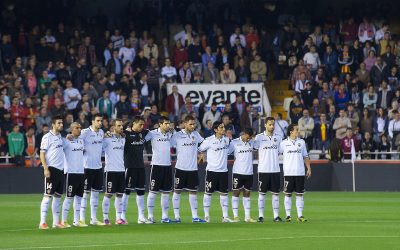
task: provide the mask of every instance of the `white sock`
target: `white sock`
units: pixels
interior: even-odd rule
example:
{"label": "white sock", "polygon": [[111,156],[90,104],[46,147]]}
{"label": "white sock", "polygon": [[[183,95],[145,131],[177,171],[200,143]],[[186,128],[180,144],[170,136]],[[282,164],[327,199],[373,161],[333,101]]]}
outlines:
{"label": "white sock", "polygon": [[189,194],[189,201],[191,209],[192,217],[193,218],[198,218],[198,207],[197,194]]}
{"label": "white sock", "polygon": [[272,195],[272,202],[273,214],[274,218],[278,217],[279,215],[279,206],[280,208],[279,201],[279,195],[273,194]]}
{"label": "white sock", "polygon": [[138,209],[138,218],[142,220],[146,219],[145,218],[144,213],[145,208],[144,201],[144,195],[136,195],[136,201]]}
{"label": "white sock", "polygon": [[155,198],[156,194],[152,192],[150,192],[148,193],[147,202],[148,214],[148,218],[154,218],[153,213]]}
{"label": "white sock", "polygon": [[46,223],[46,219],[49,205],[51,199],[52,198],[48,196],[44,196],[41,203],[40,212],[40,224],[42,224]]}
{"label": "white sock", "polygon": [[238,217],[238,213],[239,201],[239,197],[232,196],[232,205],[233,215],[234,217]]}
{"label": "white sock", "polygon": [[122,197],[115,196],[115,200],[114,204],[116,212],[116,220],[117,220],[121,219],[122,209]]}
{"label": "white sock", "polygon": [[243,205],[245,213],[245,219],[250,219],[250,210],[251,206],[250,197],[244,197],[242,198],[243,200]]}
{"label": "white sock", "polygon": [[60,211],[61,197],[55,197],[54,195],[52,202],[52,207],[53,221],[53,225],[54,225],[60,222],[59,219]]}
{"label": "white sock", "polygon": [[296,205],[298,217],[304,216],[303,215],[304,201],[304,197],[302,196],[296,196]]}
{"label": "white sock", "polygon": [[93,191],[91,192],[90,201],[90,205],[91,217],[92,221],[97,221],[97,212],[99,200],[99,192]]}
{"label": "white sock", "polygon": [[173,203],[173,206],[175,219],[179,219],[180,217],[180,194],[178,194],[174,192],[173,195],[172,199]]}
{"label": "white sock", "polygon": [[220,195],[220,204],[222,209],[223,217],[223,218],[227,218],[228,217],[228,213],[229,205],[228,197],[229,196],[225,195],[226,196]]}
{"label": "white sock", "polygon": [[291,195],[289,198],[289,196],[285,196],[284,202],[286,214],[286,216],[290,216],[291,214],[292,199]]}
{"label": "white sock", "polygon": [[67,222],[68,218],[68,215],[70,208],[71,203],[73,199],[72,197],[66,197],[64,200],[62,208],[62,223]]}
{"label": "white sock", "polygon": [[121,219],[125,220],[126,221],[127,221],[126,216],[127,208],[129,199],[129,195],[127,194],[123,194],[122,199],[122,208]]}
{"label": "white sock", "polygon": [[104,196],[102,204],[103,220],[109,219],[108,214],[109,216],[110,202],[110,198],[106,196]]}
{"label": "white sock", "polygon": [[84,222],[85,222],[85,216],[87,204],[87,199],[89,194],[86,192],[84,192],[81,202],[80,215],[80,220]]}
{"label": "white sock", "polygon": [[164,219],[168,218],[169,202],[169,194],[167,193],[162,193],[161,196],[161,201],[162,215],[162,219]]}
{"label": "white sock", "polygon": [[204,194],[203,201],[203,205],[205,217],[208,217],[208,219],[210,215],[209,210],[210,212],[211,199],[211,195]]}
{"label": "white sock", "polygon": [[265,201],[265,194],[263,194],[259,193],[258,199],[258,203],[259,217],[264,217],[264,213]]}
{"label": "white sock", "polygon": [[78,196],[76,196],[75,195],[73,204],[74,212],[74,223],[79,223],[79,218],[80,214],[81,204],[82,197]]}

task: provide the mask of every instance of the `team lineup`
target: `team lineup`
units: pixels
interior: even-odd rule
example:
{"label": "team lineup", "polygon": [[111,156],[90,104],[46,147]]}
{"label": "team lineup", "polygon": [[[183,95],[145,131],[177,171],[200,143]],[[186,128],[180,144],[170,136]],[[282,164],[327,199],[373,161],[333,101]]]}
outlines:
{"label": "team lineup", "polygon": [[[144,130],[144,119],[138,115],[124,128],[123,120],[115,119],[111,122],[110,132],[104,133],[102,127],[102,115],[94,115],[90,128],[82,129],[79,123],[71,123],[71,133],[64,138],[59,134],[63,129],[63,117],[57,116],[52,117],[52,129],[43,137],[40,149],[40,158],[44,171],[44,194],[40,208],[40,229],[48,229],[46,218],[51,203],[53,219],[52,228],[67,228],[72,226],[67,221],[72,202],[73,210],[73,227],[87,227],[86,210],[90,206],[90,215],[89,224],[95,226],[110,226],[109,212],[113,195],[116,214],[115,225],[128,225],[127,213],[129,198],[132,191],[136,191],[136,203],[138,211],[137,224],[151,224],[156,223],[153,211],[156,196],[161,195],[161,223],[181,223],[180,212],[180,198],[182,190],[188,192],[193,223],[210,223],[210,210],[212,194],[217,191],[220,196],[220,204],[222,211],[222,223],[239,222],[239,198],[241,192],[245,217],[244,222],[264,222],[265,197],[269,191],[272,196],[273,222],[291,222],[292,194],[295,193],[297,216],[299,223],[307,220],[303,217],[305,177],[311,177],[310,162],[304,140],[298,138],[298,126],[294,124],[289,125],[286,140],[274,133],[275,118],[269,117],[265,119],[265,131],[253,137],[253,129],[244,129],[239,138],[231,140],[225,136],[225,128],[223,122],[214,122],[213,127],[214,135],[204,139],[195,129],[196,123],[193,117],[187,116],[184,121],[184,128],[178,131],[171,128],[168,118],[160,117],[157,130]],[[253,152],[258,152],[258,220],[251,218],[250,193],[253,188]],[[206,162],[205,189],[203,200],[204,217],[199,216],[197,199],[199,182],[198,165],[202,162]],[[145,205],[146,174],[143,154],[146,142],[150,142],[152,150],[151,166],[147,200]],[[283,168],[284,184],[283,188],[286,216],[284,221],[279,215],[279,196],[281,191],[280,178],[279,154],[283,154]],[[228,155],[234,155],[232,171],[232,196],[231,205],[233,212],[233,218],[229,218],[228,177]],[[104,189],[104,194],[101,209],[103,215],[102,220],[98,220],[99,195]],[[172,168],[171,157],[171,148],[176,148],[176,166]],[[169,219],[169,205],[171,191],[174,219]],[[103,151],[105,158],[104,172],[102,166],[102,159]],[[61,198],[65,188],[66,196],[61,205]],[[147,206],[147,218],[144,214]]]}

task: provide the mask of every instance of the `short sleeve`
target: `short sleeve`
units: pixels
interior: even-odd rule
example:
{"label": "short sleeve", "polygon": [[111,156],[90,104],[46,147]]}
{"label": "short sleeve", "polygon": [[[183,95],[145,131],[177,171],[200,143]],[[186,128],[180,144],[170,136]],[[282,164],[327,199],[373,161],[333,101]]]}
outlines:
{"label": "short sleeve", "polygon": [[171,147],[176,147],[177,145],[177,138],[178,134],[177,136],[178,133],[174,133],[171,138],[170,145],[171,143]]}
{"label": "short sleeve", "polygon": [[200,145],[198,149],[199,151],[203,152],[207,150],[208,148],[209,150],[209,140],[204,140]]}
{"label": "short sleeve", "polygon": [[306,157],[308,157],[308,154],[307,150],[306,145],[303,141],[302,148],[302,154],[303,158]]}
{"label": "short sleeve", "polygon": [[257,135],[254,140],[253,143],[253,148],[255,149],[259,149],[260,145],[259,138],[259,136]]}
{"label": "short sleeve", "polygon": [[49,138],[48,136],[44,136],[42,139],[41,143],[40,150],[46,152],[48,150],[50,145]]}
{"label": "short sleeve", "polygon": [[145,137],[145,140],[148,141],[152,140],[154,133],[155,132],[149,131]]}

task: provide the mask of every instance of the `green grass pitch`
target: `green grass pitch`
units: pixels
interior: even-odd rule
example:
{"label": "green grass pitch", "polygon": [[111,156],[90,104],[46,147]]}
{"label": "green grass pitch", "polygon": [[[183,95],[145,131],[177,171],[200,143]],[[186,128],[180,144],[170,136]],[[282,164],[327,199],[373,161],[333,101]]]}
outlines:
{"label": "green grass pitch", "polygon": [[[265,215],[267,220],[261,224],[257,223],[249,224],[243,222],[228,224],[221,224],[221,212],[218,195],[214,194],[211,206],[211,224],[192,224],[187,194],[183,194],[181,198],[181,208],[182,224],[168,224],[140,225],[136,224],[137,217],[135,195],[131,195],[128,216],[129,225],[125,226],[97,227],[61,229],[38,230],[39,216],[39,207],[42,195],[0,195],[0,249],[153,249],[238,249],[242,250],[259,249],[400,249],[400,193],[371,193],[363,192],[357,193],[335,192],[310,192],[305,195],[305,204],[304,215],[309,221],[305,223],[272,223],[272,216],[270,195],[267,195]],[[257,218],[258,214],[257,203],[257,195],[254,191],[252,195],[252,217]],[[158,222],[161,215],[158,195],[154,213]],[[202,206],[202,194],[199,194],[199,215],[203,215]],[[284,217],[283,197],[281,197],[281,205],[280,216]],[[110,212],[110,219],[114,222],[113,200]],[[296,217],[295,201],[293,200],[292,217]],[[240,216],[243,221],[243,209],[240,201]],[[48,213],[48,224],[51,224],[52,213]],[[172,205],[170,202],[170,217],[173,217]],[[97,216],[101,218],[100,208]],[[229,215],[233,216],[230,208]]]}

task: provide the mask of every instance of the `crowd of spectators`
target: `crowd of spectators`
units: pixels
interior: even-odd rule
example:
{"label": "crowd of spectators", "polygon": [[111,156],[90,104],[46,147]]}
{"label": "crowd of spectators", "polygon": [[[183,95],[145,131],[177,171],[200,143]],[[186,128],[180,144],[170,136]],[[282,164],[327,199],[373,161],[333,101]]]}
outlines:
{"label": "crowd of spectators", "polygon": [[[207,9],[213,2],[194,1],[164,16],[163,11],[154,12],[148,23],[141,23],[143,15],[130,18],[120,25],[111,25],[100,9],[96,16],[88,21],[83,19],[42,23],[24,22],[24,18],[18,15],[11,4],[2,11],[0,55],[0,154],[15,156],[17,164],[25,164],[18,156],[35,156],[43,134],[49,130],[51,116],[56,114],[65,116],[64,133],[68,133],[70,124],[74,121],[80,122],[83,128],[88,127],[94,114],[100,113],[104,116],[103,129],[108,130],[110,118],[118,117],[126,121],[136,115],[143,115],[146,121],[145,128],[154,128],[161,114],[165,113],[177,126],[185,115],[190,114],[196,117],[199,131],[205,136],[212,134],[211,125],[213,121],[220,120],[225,124],[229,136],[236,137],[244,127],[252,127],[259,133],[261,126],[258,112],[238,94],[235,102],[213,103],[208,110],[202,103],[199,107],[194,106],[188,96],[182,96],[176,86],[168,96],[166,85],[177,83],[210,83],[219,84],[265,82],[269,75],[278,80],[289,79],[289,87],[294,93],[289,112],[290,122],[299,123],[301,137],[305,139],[309,149],[328,150],[334,144],[348,149],[348,137],[354,140],[357,150],[368,151],[395,151],[400,143],[400,117],[398,113],[400,97],[400,78],[397,67],[400,62],[400,43],[384,18],[368,15],[357,17],[344,11],[343,17],[328,15],[322,20],[311,23],[306,14],[299,15],[279,13],[269,4],[260,5],[266,17],[258,20],[244,7],[242,12],[235,13],[246,1],[239,6],[220,6],[215,18],[207,19]],[[276,132],[285,137],[288,122],[282,119],[282,114],[276,114]],[[33,157],[29,162],[32,166],[37,165]],[[179,18],[178,10],[183,10],[183,17]],[[364,153],[363,158],[374,157]],[[382,158],[391,156],[377,155]]]}

